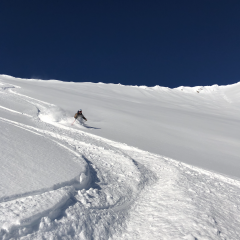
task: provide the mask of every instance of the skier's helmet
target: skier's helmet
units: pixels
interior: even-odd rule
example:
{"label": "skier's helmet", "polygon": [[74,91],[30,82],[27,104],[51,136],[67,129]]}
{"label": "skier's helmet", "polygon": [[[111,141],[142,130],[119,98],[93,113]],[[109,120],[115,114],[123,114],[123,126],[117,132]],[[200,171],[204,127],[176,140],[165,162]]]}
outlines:
{"label": "skier's helmet", "polygon": [[82,112],[82,109],[79,109],[79,112]]}

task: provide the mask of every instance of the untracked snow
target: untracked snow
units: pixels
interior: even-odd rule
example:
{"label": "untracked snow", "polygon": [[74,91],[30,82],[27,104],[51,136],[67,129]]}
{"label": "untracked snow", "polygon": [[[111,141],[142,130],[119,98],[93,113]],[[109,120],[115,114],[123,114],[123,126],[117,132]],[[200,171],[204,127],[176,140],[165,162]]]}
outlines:
{"label": "untracked snow", "polygon": [[[239,131],[240,84],[235,84],[230,86],[182,87],[171,89],[162,87],[128,86],[98,83],[66,83],[54,80],[47,81],[28,79],[19,79],[1,74],[0,79],[0,159],[1,166],[0,177],[0,239],[103,239],[183,239],[191,240],[222,239],[240,239],[240,191]],[[77,121],[72,125],[74,114],[80,107],[88,122]]]}

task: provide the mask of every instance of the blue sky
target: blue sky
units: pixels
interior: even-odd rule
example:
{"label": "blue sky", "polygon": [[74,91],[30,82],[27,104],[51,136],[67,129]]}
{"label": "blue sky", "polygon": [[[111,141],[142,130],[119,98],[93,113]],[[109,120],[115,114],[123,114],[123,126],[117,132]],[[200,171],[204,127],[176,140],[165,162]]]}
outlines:
{"label": "blue sky", "polygon": [[240,81],[240,1],[227,0],[168,0],[164,1],[158,0],[143,1],[139,0],[113,0],[91,1],[73,0],[69,1],[23,0],[1,0],[0,5],[0,74],[8,74],[16,77],[27,78],[56,79],[66,81],[79,81],[113,83],[119,83],[127,85],[139,85],[176,87],[182,85],[188,86],[217,84],[221,85],[234,83]]}

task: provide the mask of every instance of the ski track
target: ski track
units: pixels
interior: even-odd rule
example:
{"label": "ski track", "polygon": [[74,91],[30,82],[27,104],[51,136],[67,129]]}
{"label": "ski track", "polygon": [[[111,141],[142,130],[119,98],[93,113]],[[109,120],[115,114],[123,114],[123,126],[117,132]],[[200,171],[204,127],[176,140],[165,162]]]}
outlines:
{"label": "ski track", "polygon": [[80,176],[80,183],[82,187],[75,183],[69,183],[53,189],[49,189],[36,193],[26,193],[26,196],[20,196],[0,202],[0,239],[90,239],[186,239],[190,240],[221,239],[240,239],[240,201],[239,197],[240,191],[240,185],[239,181],[164,157],[90,134],[60,122],[53,122],[47,118],[49,109],[56,106],[18,93],[12,90],[20,88],[17,86],[1,84],[1,99],[5,99],[20,103],[26,104],[28,110],[22,112],[0,104],[0,108],[13,114],[20,114],[36,123],[34,127],[1,117],[0,121],[4,122],[45,137],[74,153],[77,157],[82,156],[88,164],[89,174]]}

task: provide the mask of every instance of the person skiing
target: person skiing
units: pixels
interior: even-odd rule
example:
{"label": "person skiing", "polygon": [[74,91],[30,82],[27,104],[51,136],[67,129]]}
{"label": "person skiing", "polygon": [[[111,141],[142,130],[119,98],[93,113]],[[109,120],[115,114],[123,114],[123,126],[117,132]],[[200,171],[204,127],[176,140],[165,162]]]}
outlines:
{"label": "person skiing", "polygon": [[82,113],[82,110],[81,109],[79,110],[78,111],[74,116],[74,117],[76,120],[79,116],[82,120],[83,118],[86,122],[87,120]]}
{"label": "person skiing", "polygon": [[77,119],[78,118],[80,117],[80,123],[83,124],[83,120],[82,120],[83,118],[86,122],[87,120],[82,113],[82,110],[81,109],[79,110],[78,111],[74,116],[75,119],[73,123],[72,122],[72,126],[73,124]]}

